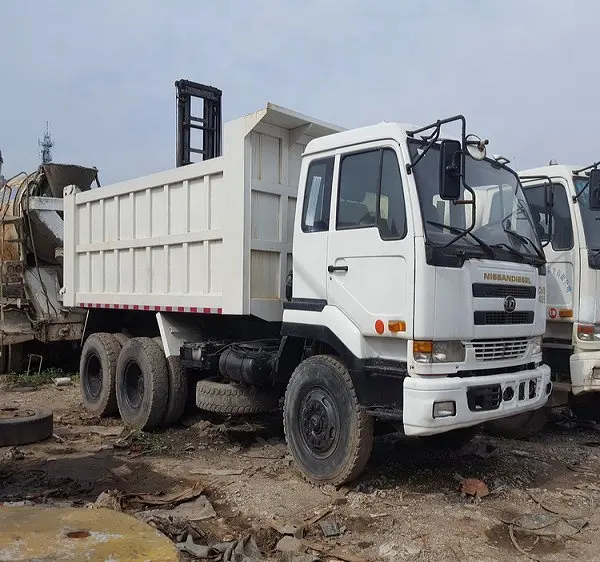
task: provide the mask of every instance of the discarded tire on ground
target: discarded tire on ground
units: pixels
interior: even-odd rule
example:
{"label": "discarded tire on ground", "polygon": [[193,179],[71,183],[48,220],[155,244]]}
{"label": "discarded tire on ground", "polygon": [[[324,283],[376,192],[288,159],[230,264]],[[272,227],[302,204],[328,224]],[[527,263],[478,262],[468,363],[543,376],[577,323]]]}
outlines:
{"label": "discarded tire on ground", "polygon": [[158,344],[150,338],[140,337],[129,340],[122,349],[119,355],[116,378],[116,393],[119,412],[124,423],[133,428],[145,430],[158,426],[164,420],[168,399],[168,368],[165,356]]}
{"label": "discarded tire on ground", "polygon": [[549,420],[550,410],[548,405],[536,410],[515,415],[510,417],[492,421],[485,424],[485,428],[488,433],[496,436],[517,439],[525,439],[531,437],[541,431]]}
{"label": "discarded tire on ground", "polygon": [[115,389],[116,369],[121,346],[112,334],[106,333],[97,333],[90,336],[86,341],[81,352],[80,365],[80,387],[83,404],[88,411],[99,416],[107,416],[117,413],[117,403]]}
{"label": "discarded tire on ground", "polygon": [[0,407],[0,446],[22,445],[32,443],[46,439],[52,436],[53,432],[53,417],[52,412],[43,409],[37,410],[9,407]]}
{"label": "discarded tire on ground", "polygon": [[[169,383],[169,393],[166,411],[163,422],[164,425],[170,425],[179,421],[186,407],[188,396],[188,385],[187,374],[178,356],[171,356],[166,358],[168,367]],[[164,348],[161,337],[152,338],[159,346],[164,354]]]}
{"label": "discarded tire on ground", "polygon": [[217,382],[211,379],[199,380],[196,386],[196,404],[198,408],[211,412],[217,413],[237,415],[264,413],[274,410],[278,402],[278,394],[259,388],[234,384]]}
{"label": "discarded tire on ground", "polygon": [[421,437],[420,439],[425,446],[438,450],[458,450],[467,444],[476,436],[480,429],[480,426],[475,426],[473,427],[461,428],[443,433]]}
{"label": "discarded tire on ground", "polygon": [[303,361],[294,371],[286,390],[284,408],[284,428],[288,447],[297,464],[307,479],[313,482],[337,485],[352,481],[361,474],[370,456],[373,439],[373,419],[360,406],[348,371],[338,358],[318,354]]}

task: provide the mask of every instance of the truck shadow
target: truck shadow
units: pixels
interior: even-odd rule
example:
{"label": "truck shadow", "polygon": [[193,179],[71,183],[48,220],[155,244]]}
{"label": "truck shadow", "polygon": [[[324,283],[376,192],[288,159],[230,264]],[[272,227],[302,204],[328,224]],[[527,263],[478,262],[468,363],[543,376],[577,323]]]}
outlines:
{"label": "truck shadow", "polygon": [[151,464],[139,459],[128,459],[115,457],[108,450],[99,453],[63,456],[51,460],[40,458],[6,461],[0,464],[0,502],[9,502],[30,501],[34,503],[51,503],[72,502],[76,505],[94,501],[101,492],[113,488],[126,493],[135,493],[139,492],[156,493],[181,485],[178,479],[154,470]]}

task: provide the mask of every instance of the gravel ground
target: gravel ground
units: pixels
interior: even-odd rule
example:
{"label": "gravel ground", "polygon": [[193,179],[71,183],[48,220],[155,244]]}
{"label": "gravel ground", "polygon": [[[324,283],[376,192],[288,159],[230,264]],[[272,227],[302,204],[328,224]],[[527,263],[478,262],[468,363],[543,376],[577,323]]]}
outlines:
{"label": "gravel ground", "polygon": [[[178,427],[130,437],[123,449],[115,446],[123,429],[118,419],[94,419],[82,409],[77,388],[45,386],[30,392],[0,391],[1,406],[46,407],[54,411],[55,436],[47,441],[16,448],[0,448],[0,502],[26,501],[64,505],[86,505],[108,489],[128,493],[166,493],[182,490],[199,482],[218,515],[197,525],[205,542],[226,540],[252,533],[266,558],[276,559],[275,545],[282,536],[271,528],[273,522],[304,524],[304,538],[328,553],[321,559],[450,561],[577,560],[598,560],[600,528],[598,473],[600,469],[600,433],[594,426],[579,427],[559,415],[541,434],[525,442],[480,435],[458,454],[426,450],[419,441],[393,435],[377,437],[367,472],[347,489],[318,488],[303,481],[287,453],[279,416],[230,420],[189,412]],[[459,493],[459,482],[467,477],[482,480],[490,494],[479,499]],[[334,524],[340,535],[325,537],[321,524]]]}

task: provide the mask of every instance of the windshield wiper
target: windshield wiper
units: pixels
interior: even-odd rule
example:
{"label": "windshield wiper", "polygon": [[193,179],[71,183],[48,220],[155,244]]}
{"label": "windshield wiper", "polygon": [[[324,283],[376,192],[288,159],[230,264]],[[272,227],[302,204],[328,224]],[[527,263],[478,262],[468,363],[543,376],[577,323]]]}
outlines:
{"label": "windshield wiper", "polygon": [[497,243],[499,244],[494,244],[490,247],[495,248],[502,248],[508,251],[512,254],[516,256],[521,258],[523,261],[524,259],[532,257],[531,254],[525,254],[520,252],[508,244],[504,243]]}
{"label": "windshield wiper", "polygon": [[537,255],[540,259],[545,260],[545,257],[541,251],[540,251],[532,240],[526,236],[519,233],[507,227],[502,227],[506,233],[511,235],[521,242],[525,246],[529,245],[533,248]]}
{"label": "windshield wiper", "polygon": [[468,235],[483,248],[490,257],[494,257],[495,255],[494,249],[488,244],[468,230],[460,227],[452,226],[447,225],[439,222],[427,220],[426,223],[435,226],[446,229],[453,234],[457,234]]}

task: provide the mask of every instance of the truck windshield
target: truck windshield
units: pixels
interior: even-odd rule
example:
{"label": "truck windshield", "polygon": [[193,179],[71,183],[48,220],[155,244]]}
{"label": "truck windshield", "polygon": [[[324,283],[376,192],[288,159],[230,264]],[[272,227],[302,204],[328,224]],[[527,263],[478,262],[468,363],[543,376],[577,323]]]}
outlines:
{"label": "truck windshield", "polygon": [[[466,246],[478,246],[477,238],[493,249],[495,259],[538,262],[543,256],[537,230],[517,176],[490,159],[478,161],[466,155],[465,162],[465,181],[475,191],[476,203],[475,227],[472,232],[473,236],[465,236],[452,245],[464,251]],[[420,160],[413,170],[428,242],[438,246],[448,244],[460,230],[468,228],[472,222],[473,206],[442,200],[439,195],[439,145],[435,144]],[[409,139],[409,148],[413,162],[423,150],[425,142]],[[463,188],[460,199],[470,200],[472,195]]]}
{"label": "truck windshield", "polygon": [[587,248],[591,250],[600,250],[600,211],[594,211],[589,208],[589,190],[587,186],[589,178],[585,177],[579,177],[575,176],[573,179],[576,193],[578,194],[585,190],[577,199],[580,209],[585,235]]}

